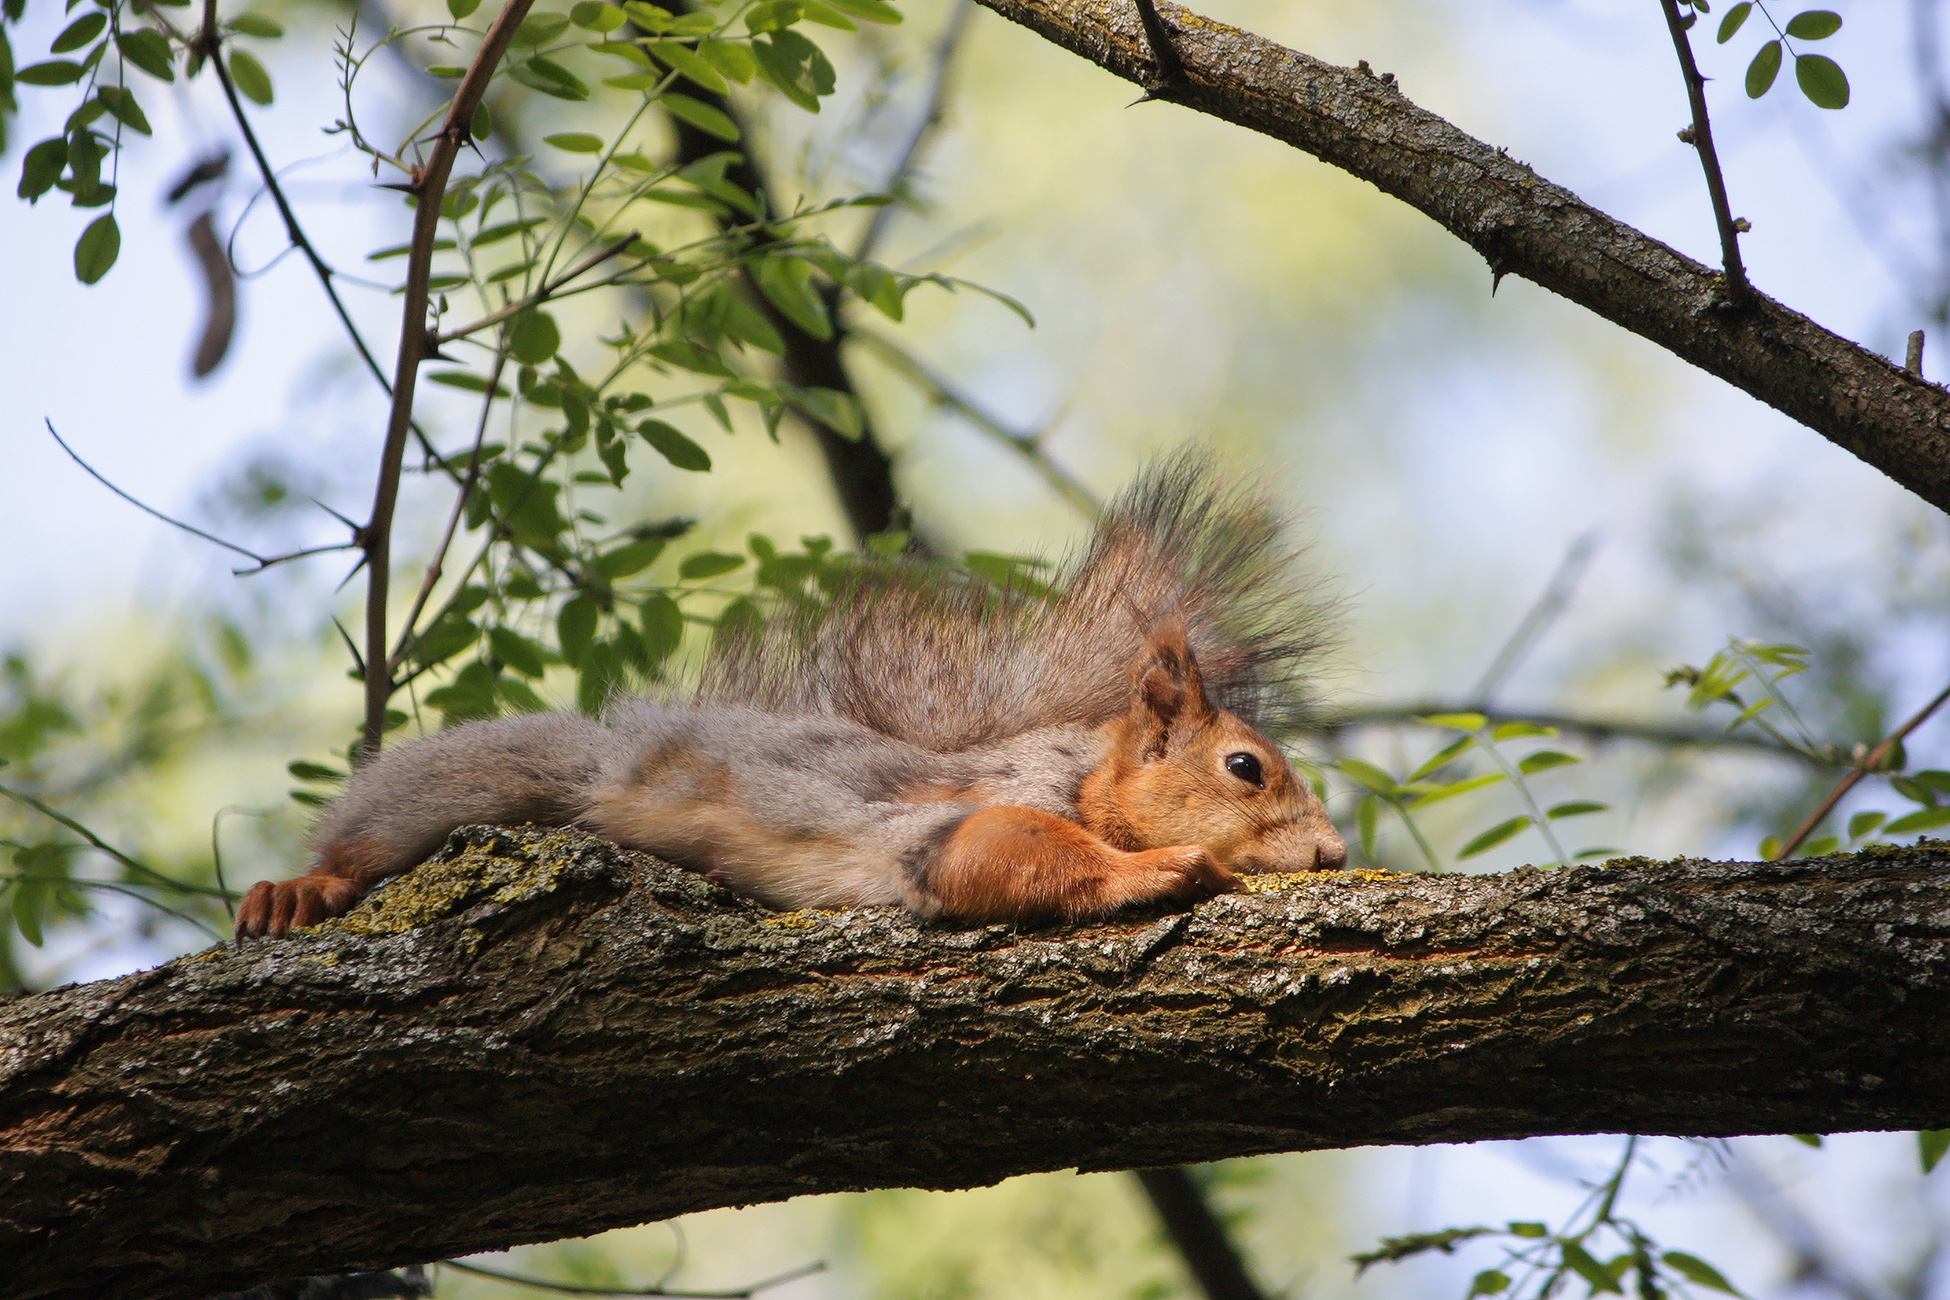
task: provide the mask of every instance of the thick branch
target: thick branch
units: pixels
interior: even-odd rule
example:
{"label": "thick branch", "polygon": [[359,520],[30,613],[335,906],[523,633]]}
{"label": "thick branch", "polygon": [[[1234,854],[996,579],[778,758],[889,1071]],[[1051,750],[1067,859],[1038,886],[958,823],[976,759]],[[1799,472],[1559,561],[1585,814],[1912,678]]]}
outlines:
{"label": "thick branch", "polygon": [[[1727,311],[1724,276],[1597,210],[1508,156],[1409,102],[1390,79],[1331,65],[1160,0],[1187,77],[1157,95],[1269,135],[1362,178],[1423,212],[1484,256],[1495,276],[1518,274],[1669,350],[1807,425],[1940,508],[1950,509],[1950,394],[1757,292],[1739,311]],[[985,6],[1134,83],[1148,85],[1155,71],[1131,0],[980,0]]]}
{"label": "thick branch", "polygon": [[1033,1169],[1144,1167],[1269,1151],[1605,1131],[1714,1135],[1950,1125],[1950,846],[1781,863],[1648,862],[1465,878],[1355,874],[1296,878],[1275,892],[1222,897],[1184,914],[1025,934],[922,924],[897,910],[772,914],[689,875],[570,832],[473,830],[349,917],[285,942],[207,952],[143,974],[36,995],[0,1007],[0,1298],[195,1297],[293,1274],[406,1263],[802,1193],[901,1185],[969,1187]]}

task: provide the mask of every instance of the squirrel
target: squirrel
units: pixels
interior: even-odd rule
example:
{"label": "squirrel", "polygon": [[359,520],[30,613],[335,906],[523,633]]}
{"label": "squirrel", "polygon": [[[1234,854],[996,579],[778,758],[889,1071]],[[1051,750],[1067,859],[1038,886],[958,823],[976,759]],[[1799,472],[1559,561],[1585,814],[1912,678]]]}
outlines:
{"label": "squirrel", "polygon": [[238,937],[276,937],[348,911],[369,889],[428,858],[458,826],[481,823],[573,826],[708,874],[769,905],[787,909],[897,903],[926,918],[1024,923],[1091,918],[1131,905],[1183,904],[1239,887],[1240,874],[1341,868],[1347,853],[1318,796],[1264,732],[1298,707],[1299,674],[1321,644],[1319,611],[1280,540],[1280,521],[1260,496],[1220,486],[1205,456],[1194,451],[1157,463],[1105,511],[1082,555],[1062,568],[1049,590],[911,562],[859,563],[830,597],[719,640],[688,703],[616,698],[599,718],[555,712],[465,723],[389,751],[360,767],[312,831],[313,866],[300,878],[254,884],[237,911]]}

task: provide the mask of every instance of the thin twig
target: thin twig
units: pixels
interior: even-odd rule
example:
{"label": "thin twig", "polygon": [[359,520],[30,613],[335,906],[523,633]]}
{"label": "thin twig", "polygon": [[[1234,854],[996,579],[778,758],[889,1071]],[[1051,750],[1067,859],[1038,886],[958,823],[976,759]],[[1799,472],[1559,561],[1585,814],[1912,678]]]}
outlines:
{"label": "thin twig", "polygon": [[148,514],[183,531],[255,561],[262,567],[270,563],[267,559],[241,546],[231,543],[157,510],[131,495],[109,480],[87,462],[61,437],[50,419],[44,418],[44,423],[50,434],[68,455],[91,476],[113,493]]}
{"label": "thin twig", "polygon": [[203,931],[219,943],[225,938],[206,922],[196,917],[163,904],[134,888],[120,884],[65,876],[46,876],[23,873],[0,873],[0,880],[60,884],[75,888],[92,889],[114,893],[132,898],[148,907],[185,922]]}
{"label": "thin twig", "polygon": [[429,345],[434,348],[499,324],[503,321],[548,301],[564,286],[587,271],[622,252],[640,238],[633,232],[623,238],[592,254],[545,284],[542,288],[467,325],[443,332],[433,333],[429,336]]}
{"label": "thin twig", "polygon": [[[951,65],[974,7],[973,0],[956,0],[952,13],[934,49],[930,85],[925,101],[926,106],[881,188],[883,193],[898,198],[907,185],[930,138],[943,122]],[[861,262],[869,259],[896,211],[895,203],[875,208],[855,251],[854,258]]]}
{"label": "thin twig", "polygon": [[1436,713],[1482,712],[1492,725],[1508,721],[1534,722],[1598,741],[1628,740],[1660,746],[1743,749],[1823,767],[1838,766],[1821,761],[1819,757],[1756,735],[1739,732],[1729,733],[1720,729],[1479,708],[1466,704],[1433,702],[1422,704],[1380,706],[1332,714],[1314,723],[1312,729],[1332,736],[1354,727],[1404,725]]}
{"label": "thin twig", "polygon": [[927,390],[934,403],[954,411],[991,438],[1006,445],[1021,455],[1049,486],[1088,519],[1096,519],[1103,505],[1082,483],[1057,464],[1041,448],[1048,431],[1026,434],[1013,430],[969,399],[900,345],[876,332],[856,327],[850,331],[852,338],[868,345],[913,382]]}
{"label": "thin twig", "polygon": [[79,822],[59,812],[35,798],[0,783],[0,795],[11,798],[32,808],[81,836],[94,848],[107,854],[131,870],[154,880],[156,887],[166,887],[183,893],[213,897],[228,897],[227,892],[182,882],[131,857],[107,843]]}
{"label": "thin twig", "polygon": [[1660,0],[1682,72],[1692,110],[1691,143],[1696,149],[1703,167],[1722,247],[1727,301],[1734,303],[1743,302],[1752,293],[1738,247],[1738,230],[1731,212],[1723,176],[1713,141],[1704,91],[1705,79],[1699,71],[1692,52],[1687,27],[1679,12],[1677,0]]}
{"label": "thin twig", "polygon": [[670,1290],[659,1287],[640,1289],[617,1289],[588,1287],[547,1281],[449,1260],[441,1260],[441,1266],[484,1277],[564,1294],[601,1297],[669,1297],[673,1300],[745,1300],[761,1291],[826,1270],[825,1262],[818,1261],[761,1281],[741,1289],[694,1291]]}
{"label": "thin twig", "polygon": [[431,264],[446,183],[461,146],[470,138],[472,119],[491,79],[533,0],[509,0],[488,30],[455,94],[452,105],[425,164],[415,174],[413,188],[417,203],[401,316],[402,322],[390,415],[365,542],[368,573],[365,715],[361,749],[366,760],[377,756],[383,740],[385,715],[392,687],[386,625],[386,606],[390,573],[390,535],[420,362],[430,350],[427,325]]}
{"label": "thin twig", "polygon": [[1851,789],[1866,776],[1879,770],[1894,747],[1925,721],[1950,698],[1950,685],[1866,755],[1863,759],[1835,788],[1771,858],[1776,861],[1786,860],[1806,840],[1816,827]]}
{"label": "thin twig", "polygon": [[495,392],[507,359],[506,348],[496,350],[482,405],[482,410],[465,477],[457,490],[455,500],[440,541],[427,564],[421,585],[403,625],[388,667],[389,675],[397,671],[411,645],[418,619],[442,575],[444,560],[478,479],[481,467],[481,451],[492,412]]}
{"label": "thin twig", "polygon": [[1493,695],[1545,631],[1564,611],[1598,543],[1598,534],[1594,531],[1583,534],[1572,543],[1540,597],[1519,623],[1467,697],[1478,702],[1477,712],[1483,711]]}

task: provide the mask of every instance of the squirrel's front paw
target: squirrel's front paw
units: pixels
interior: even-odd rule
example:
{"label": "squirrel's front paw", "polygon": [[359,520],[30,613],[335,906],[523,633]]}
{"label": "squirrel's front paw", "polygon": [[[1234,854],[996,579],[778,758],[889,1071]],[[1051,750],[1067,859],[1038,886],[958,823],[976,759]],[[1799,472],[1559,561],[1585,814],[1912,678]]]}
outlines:
{"label": "squirrel's front paw", "polygon": [[365,891],[361,883],[340,876],[313,874],[289,880],[257,883],[247,892],[238,909],[234,927],[237,938],[284,938],[294,929],[307,927],[349,911]]}
{"label": "squirrel's front paw", "polygon": [[1196,845],[1179,845],[1132,853],[1125,859],[1126,870],[1106,884],[1119,895],[1110,901],[1111,907],[1161,901],[1190,902],[1241,888],[1239,877],[1216,861],[1206,849]]}

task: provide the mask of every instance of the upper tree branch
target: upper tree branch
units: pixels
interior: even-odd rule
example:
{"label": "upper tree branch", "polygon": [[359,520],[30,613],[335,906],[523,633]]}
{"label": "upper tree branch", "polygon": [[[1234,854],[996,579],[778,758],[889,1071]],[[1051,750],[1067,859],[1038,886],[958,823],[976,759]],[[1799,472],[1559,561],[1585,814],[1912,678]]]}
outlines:
{"label": "upper tree branch", "polygon": [[[1744,313],[1714,311],[1726,299],[1723,275],[1595,209],[1519,162],[1409,102],[1396,86],[1360,70],[1336,67],[1160,0],[1186,75],[1170,92],[1170,100],[1272,136],[1360,177],[1425,213],[1483,255],[1495,275],[1518,274],[1673,352],[1814,429],[1935,505],[1950,510],[1950,394],[1757,292]],[[980,0],[985,6],[1134,83],[1145,85],[1155,69],[1131,0]]]}
{"label": "upper tree branch", "polygon": [[0,1298],[197,1297],[294,1274],[391,1265],[574,1235],[716,1206],[875,1186],[973,1186],[1032,1169],[1146,1167],[1269,1151],[1609,1131],[1703,1135],[1945,1126],[1950,1117],[1950,847],[1935,845],[1787,863],[1645,862],[1479,877],[1329,875],[1171,915],[1028,933],[922,924],[894,909],[777,915],[705,881],[570,832],[476,830],[341,922],[242,952],[222,947],[145,973],[0,1004]]}

